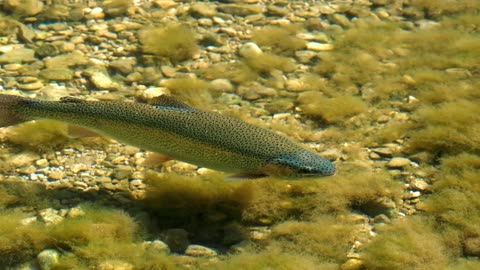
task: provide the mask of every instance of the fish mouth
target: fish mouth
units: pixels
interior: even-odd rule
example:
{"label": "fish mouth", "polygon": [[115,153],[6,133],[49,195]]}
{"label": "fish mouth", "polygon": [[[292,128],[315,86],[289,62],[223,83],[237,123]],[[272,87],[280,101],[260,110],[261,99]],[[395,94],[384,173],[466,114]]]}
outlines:
{"label": "fish mouth", "polygon": [[326,176],[334,176],[336,174],[337,170],[333,170],[324,174]]}

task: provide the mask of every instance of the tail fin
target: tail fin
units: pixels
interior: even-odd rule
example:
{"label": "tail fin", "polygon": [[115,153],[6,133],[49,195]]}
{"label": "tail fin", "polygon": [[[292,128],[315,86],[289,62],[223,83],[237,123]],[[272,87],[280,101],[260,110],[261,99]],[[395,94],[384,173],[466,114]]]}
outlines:
{"label": "tail fin", "polygon": [[16,113],[15,107],[20,103],[28,99],[20,96],[0,94],[0,127],[4,127],[14,125],[28,120],[22,118],[21,116]]}

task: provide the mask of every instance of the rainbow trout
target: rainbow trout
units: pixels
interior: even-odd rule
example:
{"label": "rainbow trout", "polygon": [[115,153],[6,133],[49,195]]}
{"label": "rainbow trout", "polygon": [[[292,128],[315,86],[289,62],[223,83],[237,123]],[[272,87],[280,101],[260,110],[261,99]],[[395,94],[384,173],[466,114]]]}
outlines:
{"label": "rainbow trout", "polygon": [[220,114],[199,110],[168,96],[163,95],[158,97],[150,104],[110,101],[87,101],[67,96],[58,101],[46,101],[11,95],[0,94],[0,128],[35,119],[49,119],[58,120],[86,127],[99,133],[113,138],[123,143],[165,155],[170,158],[212,169],[237,174],[236,178],[256,178],[266,176],[274,176],[284,178],[316,177],[332,175],[337,171],[331,162],[288,138],[266,129]]}

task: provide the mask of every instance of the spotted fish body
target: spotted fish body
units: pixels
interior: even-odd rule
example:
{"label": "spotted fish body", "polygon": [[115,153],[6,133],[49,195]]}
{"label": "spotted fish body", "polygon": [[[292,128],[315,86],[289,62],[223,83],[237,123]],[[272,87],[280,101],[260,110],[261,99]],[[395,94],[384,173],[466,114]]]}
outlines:
{"label": "spotted fish body", "polygon": [[335,174],[335,168],[331,162],[321,157],[314,152],[275,132],[252,125],[234,118],[211,112],[198,110],[167,96],[157,97],[154,105],[137,103],[110,101],[87,101],[69,97],[56,101],[45,101],[9,95],[0,95],[0,127],[12,125],[20,122],[37,119],[51,119],[63,121],[87,127],[124,143],[136,146],[143,149],[163,154],[171,158],[204,167],[226,172],[239,174],[247,177],[276,176],[284,178],[316,177]]}

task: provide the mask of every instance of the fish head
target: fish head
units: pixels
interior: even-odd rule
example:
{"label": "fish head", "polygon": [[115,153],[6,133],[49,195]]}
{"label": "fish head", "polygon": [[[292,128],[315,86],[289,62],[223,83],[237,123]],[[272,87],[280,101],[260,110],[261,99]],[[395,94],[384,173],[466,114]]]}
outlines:
{"label": "fish head", "polygon": [[267,162],[262,171],[268,175],[286,178],[311,178],[334,175],[336,173],[336,169],[332,162],[310,151],[305,150],[298,153],[286,154],[282,154],[271,159]]}

